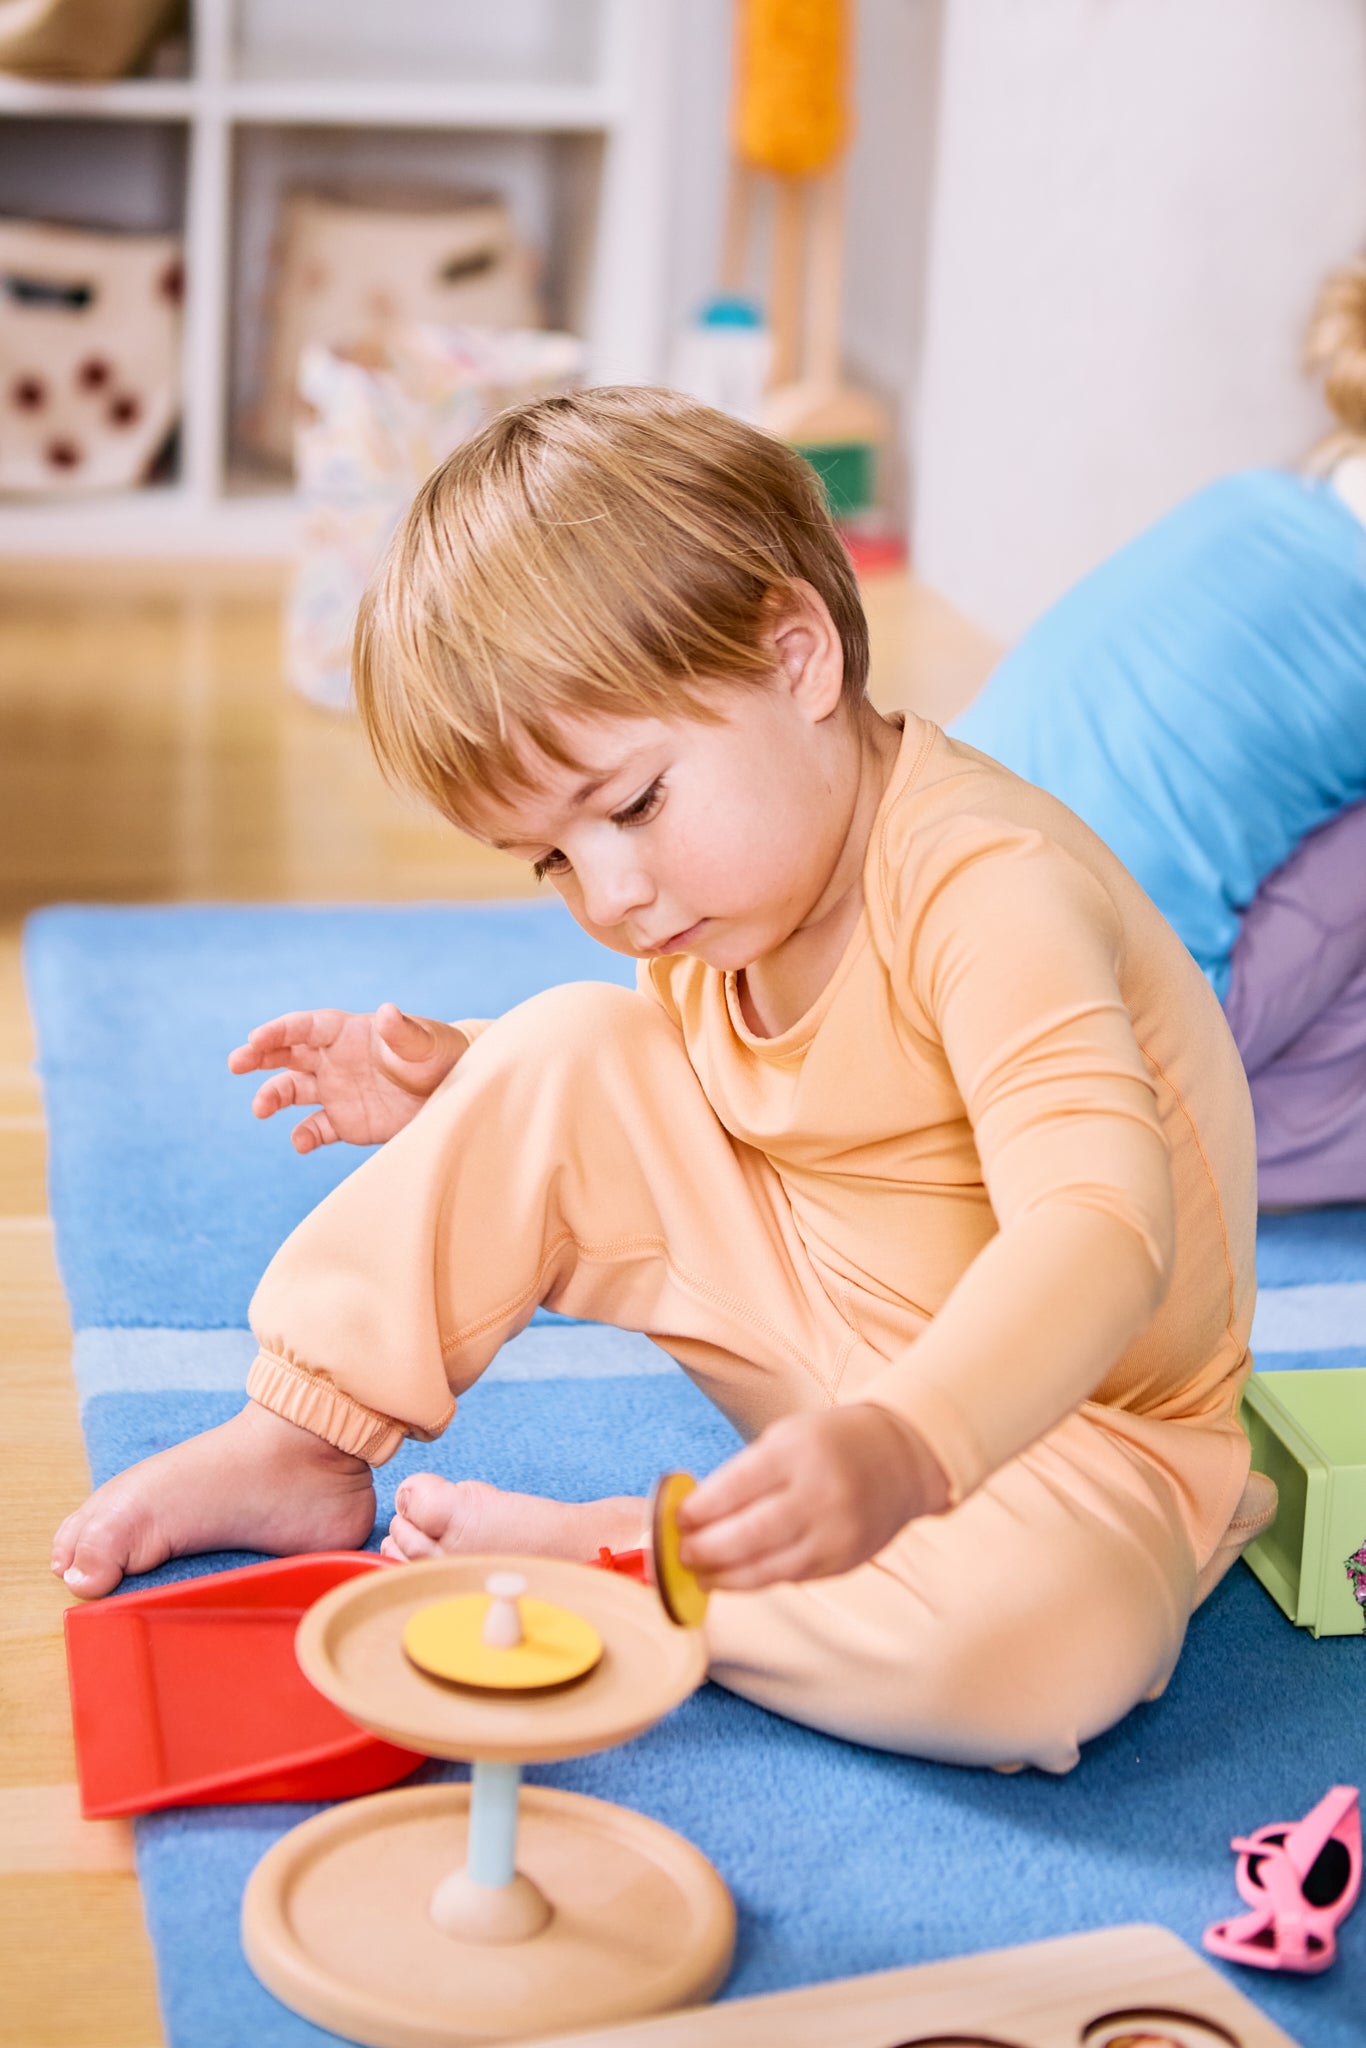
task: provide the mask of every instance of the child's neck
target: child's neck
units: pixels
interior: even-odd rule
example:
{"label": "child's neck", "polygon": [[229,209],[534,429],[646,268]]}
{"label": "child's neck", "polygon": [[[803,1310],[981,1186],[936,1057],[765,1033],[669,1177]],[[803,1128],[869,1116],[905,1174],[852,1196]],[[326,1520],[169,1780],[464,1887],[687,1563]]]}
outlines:
{"label": "child's neck", "polygon": [[872,827],[900,750],[903,730],[865,702],[860,708],[850,758],[846,800],[849,804],[848,822],[829,880],[809,915],[786,941],[740,972],[736,981],[741,1012],[748,1029],[760,1037],[777,1037],[794,1026],[814,1004],[837,967],[861,916],[864,901],[863,872]]}

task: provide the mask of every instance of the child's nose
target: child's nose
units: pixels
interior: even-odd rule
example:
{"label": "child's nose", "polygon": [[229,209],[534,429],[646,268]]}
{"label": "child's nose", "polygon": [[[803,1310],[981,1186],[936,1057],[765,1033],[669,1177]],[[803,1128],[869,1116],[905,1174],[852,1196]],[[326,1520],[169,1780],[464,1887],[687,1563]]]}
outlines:
{"label": "child's nose", "polygon": [[648,878],[635,860],[607,860],[589,863],[586,872],[581,866],[578,877],[583,891],[584,912],[590,922],[604,928],[619,925],[633,912],[642,908],[652,900],[653,890]]}

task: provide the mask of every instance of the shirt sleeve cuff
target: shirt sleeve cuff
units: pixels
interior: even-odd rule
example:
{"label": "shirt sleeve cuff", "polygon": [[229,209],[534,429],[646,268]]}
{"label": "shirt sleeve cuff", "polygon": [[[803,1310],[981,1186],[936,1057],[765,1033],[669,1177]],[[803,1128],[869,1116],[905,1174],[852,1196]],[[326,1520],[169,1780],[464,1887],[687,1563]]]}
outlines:
{"label": "shirt sleeve cuff", "polygon": [[248,1396],[270,1411],[375,1467],[385,1463],[396,1453],[406,1436],[429,1442],[445,1428],[455,1412],[455,1402],[437,1427],[429,1430],[403,1424],[365,1406],[336,1386],[327,1374],[310,1369],[284,1355],[262,1348],[249,1372],[246,1389]]}
{"label": "shirt sleeve cuff", "polygon": [[955,1507],[979,1486],[991,1467],[972,1429],[957,1405],[935,1384],[917,1379],[908,1363],[900,1361],[877,1376],[858,1393],[860,1402],[881,1406],[909,1425],[922,1440],[941,1468],[948,1486],[948,1507]]}

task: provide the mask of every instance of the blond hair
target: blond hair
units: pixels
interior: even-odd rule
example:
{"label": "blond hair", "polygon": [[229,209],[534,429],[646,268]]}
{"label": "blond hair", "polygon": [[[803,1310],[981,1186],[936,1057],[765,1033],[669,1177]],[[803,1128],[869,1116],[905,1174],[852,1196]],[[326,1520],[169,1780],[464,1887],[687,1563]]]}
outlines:
{"label": "blond hair", "polygon": [[593,715],[720,718],[719,687],[761,682],[775,674],[771,630],[776,609],[798,581],[814,586],[828,607],[843,645],[845,698],[862,698],[868,667],[867,629],[851,561],[830,519],[816,473],[790,447],[678,393],[644,387],[602,387],[508,409],[438,468],[419,491],[360,605],[352,667],[358,708],[374,753],[389,781],[423,796],[458,824],[468,796],[529,785],[536,755],[577,768],[564,731],[568,721]]}
{"label": "blond hair", "polygon": [[1366,261],[1359,260],[1331,274],[1322,287],[1308,326],[1304,350],[1305,369],[1322,377],[1325,399],[1340,424],[1314,448],[1306,465],[1312,473],[1328,473],[1344,456],[1366,452]]}

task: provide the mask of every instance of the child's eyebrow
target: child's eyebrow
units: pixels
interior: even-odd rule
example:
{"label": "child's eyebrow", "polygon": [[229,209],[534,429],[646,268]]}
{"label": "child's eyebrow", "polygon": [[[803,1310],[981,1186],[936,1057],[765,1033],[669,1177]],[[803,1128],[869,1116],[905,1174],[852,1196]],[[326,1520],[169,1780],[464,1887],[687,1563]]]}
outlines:
{"label": "child's eyebrow", "polygon": [[[570,794],[568,801],[570,809],[578,809],[621,773],[645,749],[637,748],[627,754],[619,761],[581,783],[577,789]],[[520,839],[508,841],[494,839],[488,842],[495,850],[505,851],[527,842]]]}

